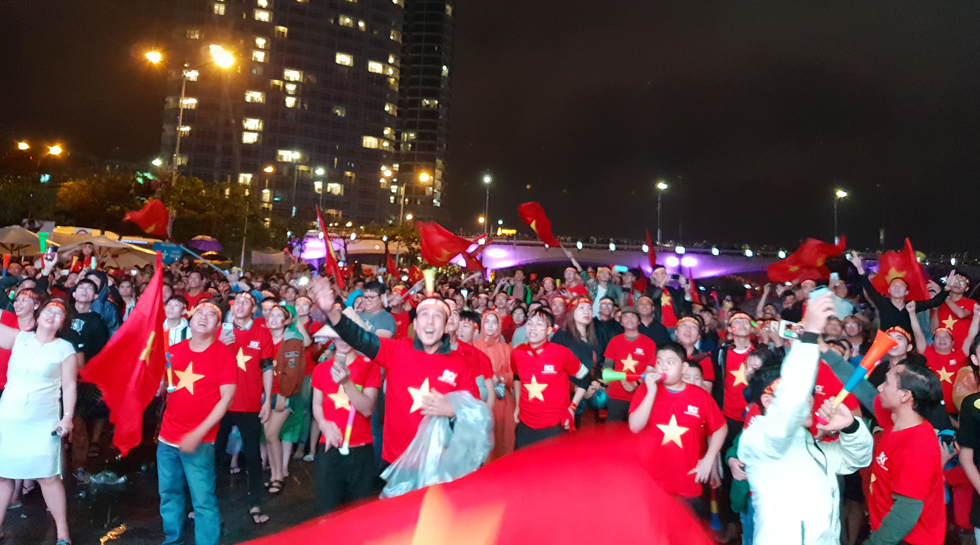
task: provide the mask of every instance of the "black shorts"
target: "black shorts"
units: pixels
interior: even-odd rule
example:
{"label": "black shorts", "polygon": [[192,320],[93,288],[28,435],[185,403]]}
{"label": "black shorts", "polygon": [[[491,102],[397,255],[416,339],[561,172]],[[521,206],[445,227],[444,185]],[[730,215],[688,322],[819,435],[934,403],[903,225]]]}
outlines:
{"label": "black shorts", "polygon": [[865,501],[864,488],[862,479],[858,471],[853,473],[843,476],[843,484],[844,482],[842,497],[846,500],[858,502],[863,504]]}
{"label": "black shorts", "polygon": [[92,420],[108,418],[109,414],[108,408],[102,400],[102,393],[95,384],[84,382],[77,382],[77,393],[76,412],[78,416],[84,420]]}

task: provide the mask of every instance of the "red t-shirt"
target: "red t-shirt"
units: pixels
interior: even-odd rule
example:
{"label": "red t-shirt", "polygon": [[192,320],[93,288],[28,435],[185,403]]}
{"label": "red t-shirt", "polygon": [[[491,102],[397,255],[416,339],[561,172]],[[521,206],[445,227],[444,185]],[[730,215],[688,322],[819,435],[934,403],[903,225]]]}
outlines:
{"label": "red t-shirt", "polygon": [[740,353],[736,351],[732,346],[727,351],[725,375],[723,415],[737,421],[743,421],[745,409],[747,405],[742,392],[747,385],[747,380],[745,376],[745,361],[750,350]]}
{"label": "red t-shirt", "polygon": [[411,339],[392,339],[380,338],[380,350],[374,361],[385,369],[386,381],[385,418],[384,422],[382,458],[389,463],[394,462],[405,450],[415,436],[423,416],[420,410],[423,396],[431,390],[444,394],[455,391],[465,391],[480,399],[474,376],[462,352],[453,350],[446,354],[428,354],[415,348]]}
{"label": "red t-shirt", "polygon": [[[813,409],[815,413],[823,404],[827,399],[834,400],[838,394],[844,387],[827,363],[822,360],[818,362],[818,366],[814,392]],[[859,403],[856,397],[852,395],[848,395],[842,402],[847,408],[853,411],[859,407]],[[815,437],[818,431],[817,427],[817,419],[813,418],[813,423],[809,430]],[[831,442],[837,439],[838,435],[831,435],[823,438],[823,442]]]}
{"label": "red t-shirt", "polygon": [[[331,358],[316,368],[312,376],[312,387],[323,392],[323,402],[322,406],[325,419],[337,425],[343,435],[345,432],[347,423],[352,407],[349,398],[344,389],[332,379],[331,370],[335,359]],[[348,364],[352,382],[362,390],[366,388],[381,389],[381,378],[380,367],[364,355],[357,355],[353,362]],[[371,419],[355,411],[350,440],[351,447],[373,443],[371,428]],[[321,445],[325,443],[325,438],[322,434],[320,440]]]}
{"label": "red t-shirt", "polygon": [[268,329],[253,322],[249,330],[234,328],[235,343],[227,347],[235,358],[237,378],[236,380],[237,388],[229,411],[240,412],[259,412],[262,406],[263,386],[261,360],[275,357],[274,347],[271,335]]}
{"label": "red t-shirt", "polygon": [[952,399],[953,387],[953,382],[957,373],[967,362],[968,357],[961,349],[955,350],[948,354],[942,355],[936,352],[935,347],[931,345],[926,348],[923,354],[927,361],[927,366],[939,377],[943,395],[943,399],[946,411],[950,414],[959,414]]}
{"label": "red t-shirt", "polygon": [[867,502],[872,530],[877,530],[894,503],[893,494],[899,494],[923,502],[923,509],[918,521],[903,541],[912,545],[943,545],[946,528],[946,516],[940,446],[935,431],[928,421],[900,431],[894,431],[891,413],[881,407],[880,398],[876,398],[874,404],[877,421],[884,428],[875,450],[875,456],[872,462],[872,477]]}
{"label": "red t-shirt", "polygon": [[[190,349],[189,341],[184,341],[170,348],[171,360],[172,378],[176,391],[169,393],[159,435],[160,440],[172,445],[178,445],[185,435],[193,430],[204,421],[220,400],[220,385],[236,385],[236,359],[226,345],[216,340],[202,352],[194,352]],[[205,436],[201,442],[214,442],[219,426],[215,425]]]}
{"label": "red t-shirt", "polygon": [[[304,376],[312,376],[314,370],[317,365],[319,356],[322,352],[315,342],[305,349],[305,358],[306,362],[304,372]],[[311,319],[306,326],[307,331],[311,338],[312,339],[315,335],[324,325]]]}
{"label": "red t-shirt", "polygon": [[963,297],[953,303],[968,312],[965,318],[958,318],[946,304],[940,305],[937,309],[937,314],[940,327],[952,329],[953,335],[954,346],[962,345],[967,335],[972,320],[973,308],[977,301]]}
{"label": "red t-shirt", "polygon": [[[12,351],[0,348],[0,390],[4,389],[7,379],[7,371],[11,352]],[[0,324],[16,329],[19,329],[19,322],[15,313],[7,311],[0,311]]]}
{"label": "red t-shirt", "polygon": [[[613,337],[607,346],[604,357],[612,360],[615,371],[639,374],[644,373],[647,366],[656,366],[656,344],[647,336],[640,334],[633,340],[628,340],[625,333]],[[632,400],[635,392],[627,392],[624,388],[621,381],[616,381],[609,384],[607,394],[613,399],[627,402]]]}
{"label": "red t-shirt", "polygon": [[181,294],[187,300],[188,304],[188,312],[194,309],[199,302],[204,299],[213,299],[213,297],[210,293],[205,290],[195,296],[188,293]]}
{"label": "red t-shirt", "polygon": [[663,325],[667,328],[672,328],[677,326],[678,319],[673,307],[672,299],[668,290],[664,288],[661,294],[661,316]]}
{"label": "red t-shirt", "polygon": [[512,339],[517,327],[511,315],[506,312],[506,310],[501,310],[498,314],[502,338],[508,343],[510,343]]}
{"label": "red t-shirt", "polygon": [[404,311],[397,313],[390,313],[395,320],[396,324],[396,328],[393,339],[398,339],[407,338],[408,336],[410,322],[409,311]]}
{"label": "red t-shirt", "polygon": [[514,348],[511,353],[511,367],[520,378],[521,389],[519,403],[519,419],[530,428],[541,429],[559,425],[568,417],[570,404],[569,389],[569,377],[579,372],[582,364],[568,348],[547,341],[535,351],[527,342]]}
{"label": "red t-shirt", "polygon": [[[688,384],[680,391],[671,391],[661,383],[658,388],[647,426],[643,429],[641,446],[643,457],[656,467],[653,476],[666,492],[685,497],[699,497],[702,493],[702,485],[695,481],[695,475],[689,473],[704,455],[707,449],[707,438],[727,422],[711,396],[701,388]],[[647,385],[641,384],[636,391],[629,409],[630,413],[635,411],[648,393]]]}
{"label": "red t-shirt", "polygon": [[699,352],[695,352],[686,358],[686,361],[692,363],[698,363],[702,370],[702,380],[714,383],[716,378],[715,375],[714,361],[709,353]]}
{"label": "red t-shirt", "polygon": [[587,288],[584,284],[578,283],[574,285],[565,285],[564,288],[566,290],[573,296],[588,296]]}
{"label": "red t-shirt", "polygon": [[492,363],[488,356],[482,351],[477,349],[470,344],[457,340],[457,348],[462,351],[468,362],[471,367],[471,373],[474,379],[481,376],[485,379],[491,379],[494,375],[492,367]]}

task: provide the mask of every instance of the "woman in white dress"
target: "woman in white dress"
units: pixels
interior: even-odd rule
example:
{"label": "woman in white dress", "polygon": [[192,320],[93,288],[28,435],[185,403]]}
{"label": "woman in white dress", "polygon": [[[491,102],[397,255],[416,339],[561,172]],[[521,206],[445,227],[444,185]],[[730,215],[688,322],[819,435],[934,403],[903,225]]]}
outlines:
{"label": "woman in white dress", "polygon": [[11,350],[6,388],[0,402],[0,528],[13,491],[15,479],[37,479],[46,504],[56,523],[58,545],[70,545],[67,519],[65,493],[61,477],[61,437],[71,433],[76,394],[76,360],[74,346],[56,336],[67,318],[66,307],[61,299],[52,299],[40,307],[36,332],[22,332],[14,328],[0,326],[0,347]]}

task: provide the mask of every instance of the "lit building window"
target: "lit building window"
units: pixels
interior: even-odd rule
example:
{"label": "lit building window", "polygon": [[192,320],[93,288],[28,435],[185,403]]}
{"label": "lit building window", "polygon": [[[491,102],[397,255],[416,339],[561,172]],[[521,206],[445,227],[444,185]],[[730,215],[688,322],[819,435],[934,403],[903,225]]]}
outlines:
{"label": "lit building window", "polygon": [[185,69],[183,72],[184,77],[189,81],[197,81],[199,76],[199,71],[197,70]]}
{"label": "lit building window", "polygon": [[296,162],[301,158],[301,154],[299,152],[291,150],[277,150],[277,160],[280,162]]}
{"label": "lit building window", "polygon": [[385,127],[383,131],[384,136],[387,138],[393,138],[394,133],[393,129],[389,127]]}
{"label": "lit building window", "polygon": [[352,184],[355,182],[356,174],[350,171],[346,171],[343,173],[344,179],[347,183]]}
{"label": "lit building window", "polygon": [[213,13],[217,15],[224,15],[225,13],[225,4],[219,2],[215,2],[213,6]]}
{"label": "lit building window", "polygon": [[362,31],[366,31],[366,25],[365,21],[361,20],[357,20],[357,25],[358,29]]}
{"label": "lit building window", "polygon": [[263,62],[261,63],[267,62],[266,51],[254,50],[252,52],[252,60],[255,62]]}
{"label": "lit building window", "polygon": [[390,66],[386,65],[385,68],[385,72],[384,70],[385,75],[390,76],[396,78],[398,78],[400,73],[398,69],[392,66]]}
{"label": "lit building window", "polygon": [[189,135],[191,131],[191,127],[189,126],[183,125],[185,126],[180,126],[178,129],[181,134],[182,137],[185,137]]}
{"label": "lit building window", "polygon": [[295,95],[297,94],[298,86],[296,83],[286,83],[284,87],[288,95]]}
{"label": "lit building window", "polygon": [[260,91],[245,91],[245,101],[251,103],[265,103],[265,93]]}
{"label": "lit building window", "polygon": [[250,185],[253,178],[253,174],[249,173],[240,173],[238,179],[239,183],[243,185]]}
{"label": "lit building window", "polygon": [[276,26],[275,29],[275,37],[278,38],[287,38],[288,32],[288,31],[287,27],[281,26]]}
{"label": "lit building window", "polygon": [[404,0],[392,0],[393,3],[400,6],[404,8]]}
{"label": "lit building window", "polygon": [[283,87],[283,82],[280,80],[270,80],[270,88],[276,90],[282,91]]}
{"label": "lit building window", "polygon": [[362,140],[362,146],[366,148],[375,149],[379,149],[379,139],[375,137],[371,136],[364,136]]}
{"label": "lit building window", "polygon": [[338,52],[335,57],[336,63],[341,65],[348,66],[353,66],[354,62],[353,56],[345,53],[340,53]]}
{"label": "lit building window", "polygon": [[198,103],[198,99],[189,97],[185,97],[182,101],[182,105],[184,109],[196,109]]}
{"label": "lit building window", "polygon": [[395,196],[390,196],[389,198],[389,202],[392,204],[396,203],[395,202]]}
{"label": "lit building window", "polygon": [[337,105],[333,106],[332,111],[333,115],[335,115],[339,117],[346,117],[347,113],[346,111],[346,107],[342,106],[338,106]]}
{"label": "lit building window", "polygon": [[424,108],[433,108],[433,109],[438,107],[438,99],[432,99],[422,98],[421,101],[421,107]]}
{"label": "lit building window", "polygon": [[263,131],[264,123],[262,119],[254,118],[243,118],[243,129],[250,131]]}
{"label": "lit building window", "polygon": [[400,32],[393,30],[391,31],[390,32],[390,39],[397,42],[401,43],[402,40],[402,36]]}
{"label": "lit building window", "polygon": [[327,183],[326,188],[326,193],[333,195],[337,195],[339,196],[344,194],[342,185],[338,183]]}
{"label": "lit building window", "polygon": [[289,96],[284,99],[285,106],[288,108],[299,108],[299,102],[296,97]]}
{"label": "lit building window", "polygon": [[388,63],[393,65],[395,66],[399,66],[400,64],[399,58],[392,54],[389,54],[388,61]]}
{"label": "lit building window", "polygon": [[187,29],[186,34],[186,38],[196,40],[201,38],[201,29]]}
{"label": "lit building window", "polygon": [[256,36],[254,40],[256,47],[260,49],[268,49],[268,39],[264,37],[260,37]]}
{"label": "lit building window", "polygon": [[380,143],[380,147],[383,149],[388,150],[391,148],[391,144],[392,143],[387,140],[381,140]]}
{"label": "lit building window", "polygon": [[453,8],[451,5],[447,4],[446,7],[446,15],[451,16],[453,15]]}
{"label": "lit building window", "polygon": [[177,156],[176,162],[178,166],[183,166],[188,164],[188,157],[186,154],[182,154]]}
{"label": "lit building window", "polygon": [[397,116],[397,107],[395,104],[391,103],[386,103],[384,109],[386,113],[388,113],[393,116]]}
{"label": "lit building window", "polygon": [[338,23],[342,26],[353,28],[354,26],[354,19],[349,16],[341,15],[338,19]]}
{"label": "lit building window", "polygon": [[268,8],[269,6],[269,0],[257,0],[256,4],[260,7],[264,8]]}
{"label": "lit building window", "polygon": [[393,90],[397,91],[399,90],[398,79],[399,78],[391,77],[389,79],[389,87]]}
{"label": "lit building window", "polygon": [[303,77],[303,72],[299,70],[291,69],[286,68],[283,73],[284,74],[283,79],[286,81],[302,81]]}
{"label": "lit building window", "polygon": [[442,76],[444,77],[448,77],[449,75],[449,68],[447,65],[443,65],[442,68]]}
{"label": "lit building window", "polygon": [[384,66],[382,63],[375,61],[368,61],[368,68],[369,72],[381,74],[384,73]]}
{"label": "lit building window", "polygon": [[272,14],[270,11],[262,9],[255,9],[253,12],[255,21],[264,22],[272,22]]}
{"label": "lit building window", "polygon": [[260,134],[256,132],[243,131],[242,136],[242,144],[255,144],[260,142]]}

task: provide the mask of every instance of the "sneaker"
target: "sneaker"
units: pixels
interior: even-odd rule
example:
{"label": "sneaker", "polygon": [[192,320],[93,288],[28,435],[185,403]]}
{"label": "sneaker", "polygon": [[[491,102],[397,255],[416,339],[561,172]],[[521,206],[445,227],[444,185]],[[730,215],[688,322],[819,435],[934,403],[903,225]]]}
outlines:
{"label": "sneaker", "polygon": [[304,456],[303,459],[306,462],[313,462],[315,458],[313,454],[308,454]]}
{"label": "sneaker", "polygon": [[88,484],[90,481],[90,475],[82,468],[78,469],[72,474],[78,483],[83,484]]}

